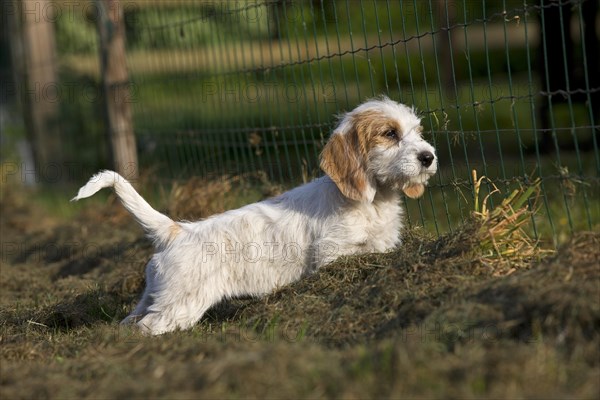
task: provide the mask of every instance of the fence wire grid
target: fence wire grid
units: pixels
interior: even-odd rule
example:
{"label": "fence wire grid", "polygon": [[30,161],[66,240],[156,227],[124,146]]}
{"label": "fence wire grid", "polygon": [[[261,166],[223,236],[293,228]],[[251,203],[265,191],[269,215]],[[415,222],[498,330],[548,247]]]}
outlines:
{"label": "fence wire grid", "polygon": [[[127,32],[127,61],[140,166],[167,181],[198,176],[214,177],[262,172],[272,181],[289,187],[320,175],[317,158],[339,115],[367,99],[383,94],[414,107],[422,114],[426,137],[437,150],[440,168],[421,201],[406,200],[410,225],[421,225],[438,234],[454,229],[470,216],[473,192],[472,169],[485,176],[504,192],[541,178],[540,207],[533,219],[533,235],[556,245],[577,230],[598,230],[600,223],[599,183],[600,179],[599,125],[600,89],[599,7],[597,0],[485,1],[453,0],[222,1],[122,0]],[[97,42],[90,3],[83,0],[69,18],[56,18],[58,56],[62,81],[85,82],[77,88],[83,92],[98,83],[99,75]],[[90,154],[80,151],[85,141],[101,138],[102,118],[92,102],[65,104],[64,136],[94,167],[106,161],[106,149]]]}

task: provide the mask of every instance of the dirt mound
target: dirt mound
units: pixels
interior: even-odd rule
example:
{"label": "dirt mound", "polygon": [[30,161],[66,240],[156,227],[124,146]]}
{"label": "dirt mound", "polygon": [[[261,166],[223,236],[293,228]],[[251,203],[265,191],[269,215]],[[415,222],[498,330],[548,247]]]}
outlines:
{"label": "dirt mound", "polygon": [[117,324],[130,311],[144,288],[144,268],[153,248],[110,195],[107,205],[86,207],[67,219],[35,222],[38,211],[28,210],[25,202],[3,198],[2,217],[3,250],[0,279],[0,397],[5,398],[55,397],[298,397],[597,397],[600,391],[600,233],[579,233],[553,255],[508,268],[502,259],[502,277],[491,256],[484,257],[476,234],[481,226],[469,222],[460,230],[437,239],[419,230],[405,231],[403,245],[395,252],[342,258],[305,279],[262,298],[229,299],[216,306],[193,329],[148,339]]}
{"label": "dirt mound", "polygon": [[[473,248],[465,247],[465,241],[435,240],[413,234],[408,235],[401,250],[383,255],[367,255],[339,260],[310,277],[259,300],[231,300],[213,309],[207,318],[212,323],[243,321],[247,326],[264,330],[276,323],[291,332],[300,332],[319,341],[335,345],[361,343],[369,340],[401,336],[411,333],[436,335],[451,347],[463,340],[472,340],[475,334],[493,340],[508,338],[526,342],[542,335],[551,336],[561,343],[569,344],[582,338],[587,340],[596,339],[600,328],[600,305],[598,301],[600,282],[600,234],[586,233],[577,236],[554,256],[532,265],[530,269],[504,277],[496,277],[480,263]],[[461,249],[447,248],[448,244],[460,243]]]}

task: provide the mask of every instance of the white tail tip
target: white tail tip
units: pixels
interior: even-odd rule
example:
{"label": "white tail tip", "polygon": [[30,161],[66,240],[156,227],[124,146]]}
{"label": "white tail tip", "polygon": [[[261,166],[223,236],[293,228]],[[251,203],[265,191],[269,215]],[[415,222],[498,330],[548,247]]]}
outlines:
{"label": "white tail tip", "polygon": [[75,201],[92,196],[103,188],[110,187],[114,186],[118,179],[124,179],[115,172],[114,171],[104,170],[95,175],[89,180],[87,184],[80,188],[78,194],[70,200]]}

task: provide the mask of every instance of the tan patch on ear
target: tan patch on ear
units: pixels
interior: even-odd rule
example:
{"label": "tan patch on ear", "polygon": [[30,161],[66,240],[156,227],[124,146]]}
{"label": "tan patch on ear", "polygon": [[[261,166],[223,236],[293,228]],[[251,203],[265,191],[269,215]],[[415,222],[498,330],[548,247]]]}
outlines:
{"label": "tan patch on ear", "polygon": [[403,189],[403,192],[409,197],[415,199],[420,197],[424,194],[425,186],[422,184],[413,184]]}
{"label": "tan patch on ear", "polygon": [[364,199],[368,185],[368,180],[365,169],[359,157],[357,143],[353,143],[352,132],[344,134],[334,133],[324,148],[321,154],[320,167],[335,183],[344,196],[354,200],[360,201]]}

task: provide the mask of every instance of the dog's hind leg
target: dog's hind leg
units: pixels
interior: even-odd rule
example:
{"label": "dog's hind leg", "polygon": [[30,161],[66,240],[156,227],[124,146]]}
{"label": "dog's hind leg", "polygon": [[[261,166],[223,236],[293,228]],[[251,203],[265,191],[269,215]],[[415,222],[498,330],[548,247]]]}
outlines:
{"label": "dog's hind leg", "polygon": [[175,285],[181,289],[176,291],[156,288],[150,295],[153,302],[145,309],[143,317],[137,320],[136,324],[142,332],[149,334],[155,335],[173,331],[177,329],[188,329],[194,326],[209,308],[221,301],[224,296],[223,292],[209,289],[217,287],[217,279],[210,279],[202,282],[196,285]]}
{"label": "dog's hind leg", "polygon": [[142,296],[135,308],[126,318],[121,321],[121,325],[132,324],[137,322],[148,313],[148,309],[153,303],[152,295],[151,295],[155,287],[155,274],[158,261],[158,256],[155,254],[147,264],[145,272],[146,286]]}

